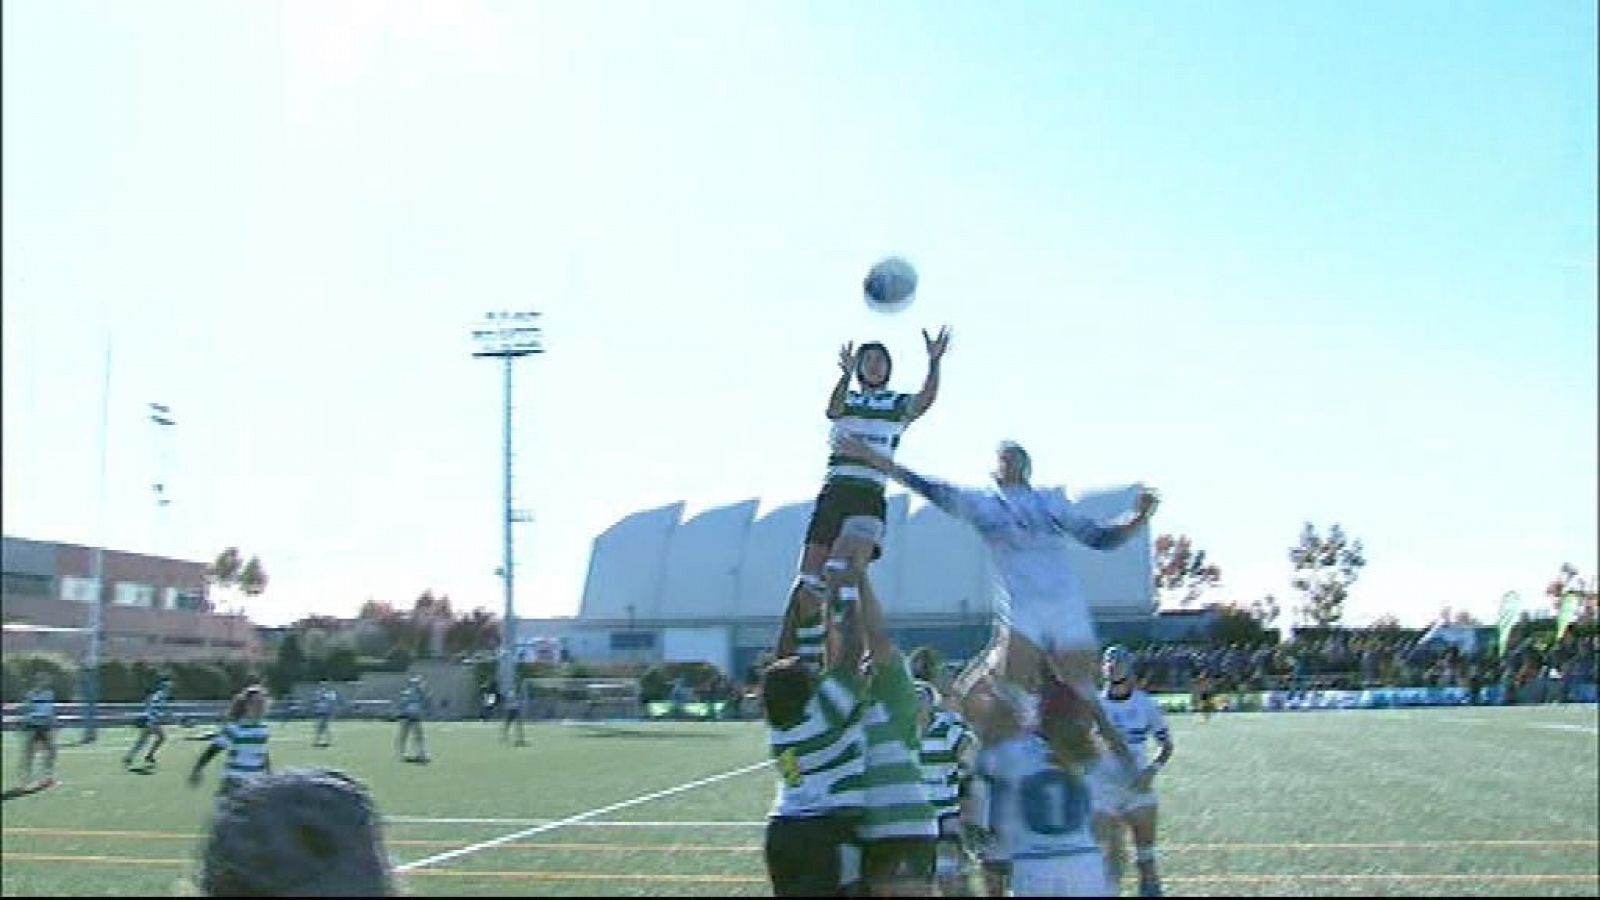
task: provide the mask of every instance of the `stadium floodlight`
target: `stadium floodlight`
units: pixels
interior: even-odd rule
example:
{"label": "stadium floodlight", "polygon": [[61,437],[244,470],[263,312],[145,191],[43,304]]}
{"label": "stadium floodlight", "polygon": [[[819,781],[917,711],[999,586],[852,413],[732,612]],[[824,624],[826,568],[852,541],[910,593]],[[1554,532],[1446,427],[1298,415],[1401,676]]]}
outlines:
{"label": "stadium floodlight", "polygon": [[87,706],[83,720],[82,744],[93,743],[97,737],[100,650],[103,639],[105,512],[107,481],[107,456],[112,358],[112,343],[108,335],[105,354],[100,429],[98,497],[98,540],[91,554],[91,578],[94,594],[89,606],[87,633],[88,640],[82,679]]}
{"label": "stadium floodlight", "polygon": [[499,573],[503,580],[505,605],[502,629],[498,677],[500,696],[509,697],[516,688],[515,679],[516,622],[514,604],[514,569],[513,528],[514,522],[531,520],[531,513],[513,508],[512,460],[513,362],[518,358],[543,353],[542,330],[537,323],[541,313],[534,311],[501,311],[485,313],[485,327],[473,330],[472,335],[477,347],[473,354],[474,358],[497,358],[503,361],[504,430],[503,447],[503,482],[504,492],[501,519],[503,530],[503,563]]}

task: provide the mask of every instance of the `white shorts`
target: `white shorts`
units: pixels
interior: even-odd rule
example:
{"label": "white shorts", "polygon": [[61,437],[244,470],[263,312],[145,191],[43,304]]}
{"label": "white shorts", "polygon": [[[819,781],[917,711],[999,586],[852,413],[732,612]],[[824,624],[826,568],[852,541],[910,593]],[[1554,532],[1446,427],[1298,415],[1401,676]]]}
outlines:
{"label": "white shorts", "polygon": [[1109,754],[1103,754],[1086,773],[1094,812],[1119,816],[1138,809],[1157,806],[1157,796],[1153,790],[1141,791],[1135,790],[1133,780],[1136,773],[1125,768],[1121,762]]}
{"label": "white shorts", "polygon": [[1070,856],[1013,860],[1011,864],[1010,895],[1017,897],[1115,897],[1118,893],[1109,883],[1103,858],[1097,850]]}
{"label": "white shorts", "polygon": [[1097,651],[1099,647],[1092,617],[1086,602],[1081,599],[1068,596],[1043,602],[1035,601],[1018,604],[1013,600],[1009,611],[1002,615],[1002,621],[1013,633],[1026,639],[1037,647],[1051,653],[1086,648]]}

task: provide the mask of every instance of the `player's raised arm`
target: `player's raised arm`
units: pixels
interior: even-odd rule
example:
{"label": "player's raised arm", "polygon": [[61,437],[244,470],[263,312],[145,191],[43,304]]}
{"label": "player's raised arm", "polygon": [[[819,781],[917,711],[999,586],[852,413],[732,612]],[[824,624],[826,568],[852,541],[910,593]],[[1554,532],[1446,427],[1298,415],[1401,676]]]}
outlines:
{"label": "player's raised arm", "polygon": [[841,348],[839,360],[841,375],[832,392],[826,414],[828,420],[837,420],[844,415],[849,386],[857,365],[857,356],[853,342],[848,342]]}
{"label": "player's raised arm", "polygon": [[940,363],[949,345],[950,333],[948,327],[941,327],[937,337],[930,337],[925,328],[922,332],[928,355],[928,371],[923,385],[919,393],[914,396],[908,415],[908,421],[914,421],[921,417],[933,404],[937,396],[940,377]]}
{"label": "player's raised arm", "polygon": [[1152,515],[1159,501],[1157,494],[1153,491],[1146,489],[1141,491],[1134,509],[1115,518],[1099,522],[1073,512],[1063,498],[1052,514],[1052,520],[1062,533],[1070,535],[1082,543],[1098,550],[1111,550],[1126,542]]}

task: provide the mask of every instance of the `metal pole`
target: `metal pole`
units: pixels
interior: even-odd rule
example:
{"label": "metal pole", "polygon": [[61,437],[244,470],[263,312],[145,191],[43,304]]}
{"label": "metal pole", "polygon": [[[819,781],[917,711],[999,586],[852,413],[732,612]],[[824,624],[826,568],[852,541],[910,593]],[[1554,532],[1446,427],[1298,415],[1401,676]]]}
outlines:
{"label": "metal pole", "polygon": [[514,610],[514,572],[512,488],[512,421],[513,355],[503,356],[504,376],[504,431],[503,470],[504,500],[503,519],[504,561],[503,565],[505,600],[503,623],[500,674],[500,692],[502,698],[509,698],[514,687],[514,656],[516,624]]}
{"label": "metal pole", "polygon": [[112,354],[111,340],[108,336],[106,348],[103,384],[99,455],[98,540],[91,557],[91,577],[94,587],[94,593],[89,610],[89,642],[83,681],[87,709],[84,721],[83,743],[92,743],[96,740],[99,684],[98,674],[103,625],[102,609],[104,597],[105,500],[106,496],[108,431]]}

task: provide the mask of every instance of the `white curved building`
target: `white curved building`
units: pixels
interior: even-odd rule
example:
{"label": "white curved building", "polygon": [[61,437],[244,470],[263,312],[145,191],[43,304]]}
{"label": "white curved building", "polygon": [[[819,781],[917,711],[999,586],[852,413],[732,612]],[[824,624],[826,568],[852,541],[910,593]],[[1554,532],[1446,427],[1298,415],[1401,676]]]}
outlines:
{"label": "white curved building", "polygon": [[[704,510],[684,521],[682,502],[638,512],[621,519],[596,538],[579,613],[573,618],[521,621],[519,643],[526,646],[538,638],[561,638],[571,659],[587,661],[708,661],[737,677],[775,641],[813,504],[809,501],[765,509],[754,499]],[[903,648],[932,643],[951,660],[968,657],[988,639],[995,576],[984,545],[969,526],[904,493],[890,493],[885,551],[870,571],[897,640]],[[1101,631],[1139,631],[1155,614],[1149,535],[1144,530],[1120,548],[1104,553],[1068,541]],[[1130,508],[1136,491],[1132,486],[1088,493],[1076,498],[1086,514],[1109,518]]]}

